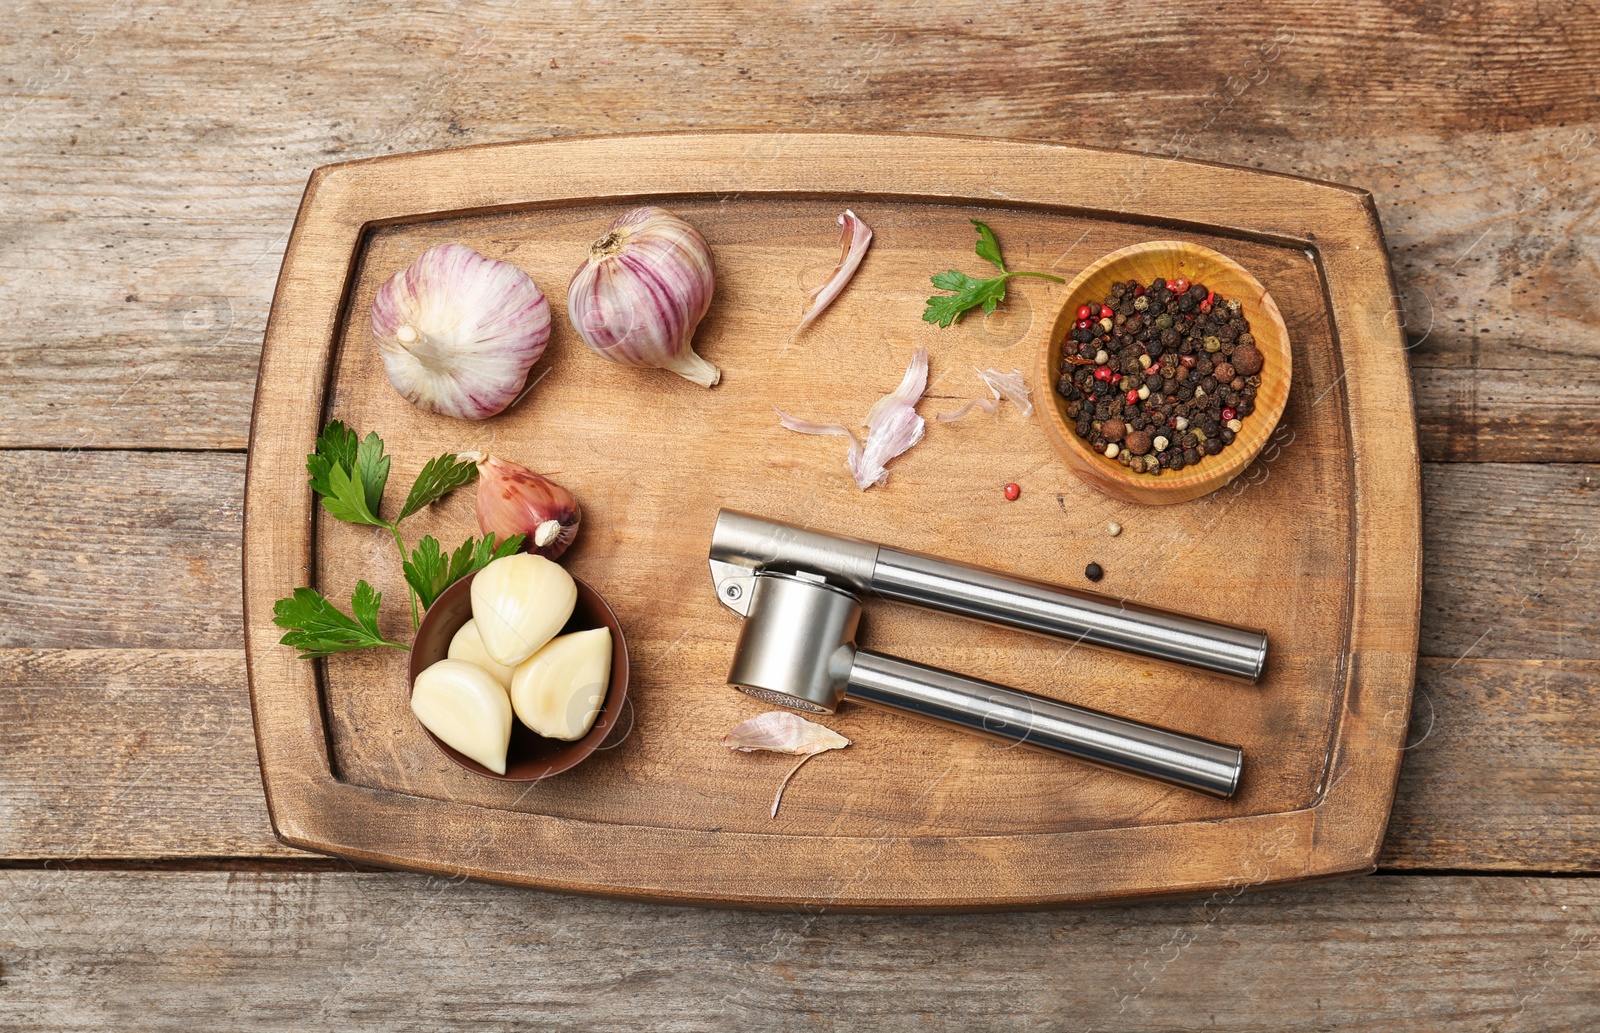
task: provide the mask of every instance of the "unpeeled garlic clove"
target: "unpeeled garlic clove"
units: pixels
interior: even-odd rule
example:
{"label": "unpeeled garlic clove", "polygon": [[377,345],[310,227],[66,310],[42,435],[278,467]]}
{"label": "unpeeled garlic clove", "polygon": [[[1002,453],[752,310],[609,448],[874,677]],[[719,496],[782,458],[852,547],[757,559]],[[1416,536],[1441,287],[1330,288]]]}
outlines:
{"label": "unpeeled garlic clove", "polygon": [[577,600],[576,583],[561,566],[543,557],[523,552],[494,560],[477,573],[471,585],[472,613],[484,649],[495,663],[513,667],[525,661],[554,637],[570,618]]}
{"label": "unpeeled garlic clove", "polygon": [[464,661],[482,669],[489,674],[509,692],[514,668],[496,663],[488,654],[484,646],[475,621],[469,619],[453,637],[447,653],[448,658]]}
{"label": "unpeeled garlic clove", "polygon": [[548,738],[572,741],[582,738],[593,726],[606,696],[611,672],[612,640],[610,630],[604,627],[557,637],[516,668],[511,689],[511,702],[518,719],[535,732]]}
{"label": "unpeeled garlic clove", "polygon": [[507,694],[490,673],[463,660],[445,659],[430,666],[416,678],[411,697],[411,708],[421,723],[443,742],[497,774],[504,774],[512,726],[512,708]]}
{"label": "unpeeled garlic clove", "polygon": [[555,560],[564,552],[576,537],[581,517],[580,507],[570,492],[546,478],[520,465],[483,452],[461,452],[458,458],[475,463],[478,469],[477,514],[480,528],[485,534],[494,533],[501,541],[520,533],[527,536],[523,550]]}

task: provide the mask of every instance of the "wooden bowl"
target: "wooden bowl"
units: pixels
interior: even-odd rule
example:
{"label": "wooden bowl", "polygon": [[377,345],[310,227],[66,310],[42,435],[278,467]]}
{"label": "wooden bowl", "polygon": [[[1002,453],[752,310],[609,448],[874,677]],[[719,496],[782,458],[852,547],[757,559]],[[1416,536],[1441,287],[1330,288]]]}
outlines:
{"label": "wooden bowl", "polygon": [[[1100,491],[1119,500],[1147,504],[1169,504],[1192,500],[1226,485],[1250,465],[1275,429],[1284,411],[1291,382],[1292,362],[1288,334],[1279,309],[1267,290],[1239,264],[1210,248],[1180,241],[1151,241],[1117,250],[1087,267],[1067,286],[1065,299],[1042,350],[1038,381],[1040,393],[1049,400],[1040,407],[1047,438],[1076,475]],[[1242,419],[1242,429],[1220,453],[1177,471],[1165,470],[1158,476],[1136,473],[1100,453],[1079,436],[1065,412],[1066,400],[1055,391],[1063,344],[1075,325],[1077,309],[1084,304],[1102,304],[1114,282],[1133,280],[1146,285],[1156,279],[1181,278],[1204,285],[1227,299],[1238,299],[1264,363],[1252,413]]]}
{"label": "wooden bowl", "polygon": [[[487,777],[512,782],[534,781],[567,771],[594,753],[617,723],[628,690],[629,662],[624,635],[616,616],[604,599],[583,580],[573,577],[578,591],[574,612],[560,634],[606,627],[611,633],[613,648],[610,680],[604,702],[593,726],[583,738],[571,741],[551,739],[536,734],[514,718],[505,774],[496,773],[444,743],[423,726],[423,731],[444,754],[463,768]],[[473,574],[450,586],[426,613],[412,647],[410,677],[413,687],[418,675],[434,663],[446,658],[452,638],[472,616],[470,590]]]}

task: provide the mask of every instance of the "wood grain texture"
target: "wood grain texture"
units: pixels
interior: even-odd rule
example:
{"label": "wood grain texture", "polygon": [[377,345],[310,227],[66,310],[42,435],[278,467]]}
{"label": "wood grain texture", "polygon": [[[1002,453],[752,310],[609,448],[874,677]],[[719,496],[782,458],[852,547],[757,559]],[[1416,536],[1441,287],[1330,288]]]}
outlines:
{"label": "wood grain texture", "polygon": [[[202,556],[208,590],[162,598],[163,623],[140,620],[133,590],[109,603],[103,586],[160,586],[174,567],[187,571],[197,531],[131,515],[140,549],[103,549],[92,556],[99,579],[82,578],[78,551],[35,543],[41,514],[67,510],[86,493],[136,491],[120,511],[190,491],[200,514],[237,514],[243,489],[240,456],[156,456],[140,453],[15,453],[0,458],[49,475],[35,504],[0,514],[0,564],[9,585],[0,625],[18,646],[0,666],[0,726],[16,749],[0,756],[8,800],[0,857],[68,857],[87,839],[93,857],[270,856],[292,853],[274,842],[265,821],[250,727],[242,656],[224,629],[204,633],[199,654],[165,651],[174,629],[203,629],[241,593],[232,542],[222,541],[223,556]],[[1400,788],[1381,863],[1393,867],[1600,871],[1600,814],[1594,806],[1593,663],[1600,655],[1581,615],[1600,611],[1593,551],[1578,551],[1572,535],[1594,525],[1590,467],[1444,464],[1426,467],[1424,654],[1417,700]],[[1553,660],[1481,662],[1480,657],[1513,657],[1542,647]],[[453,512],[444,525],[465,535],[472,517]],[[125,643],[132,650],[77,653],[75,647]],[[53,809],[30,810],[60,795],[69,783],[78,789]],[[80,725],[93,733],[94,748],[86,751],[71,731]],[[204,748],[212,729],[230,731],[215,751]],[[113,806],[109,801],[142,774],[136,791]],[[384,542],[373,541],[375,566],[388,564]],[[36,605],[50,591],[58,592],[59,608]],[[1498,609],[1483,599],[1530,600]],[[380,587],[398,590],[398,575],[390,572]],[[121,485],[112,472],[142,471]],[[151,792],[161,819],[144,806]],[[1457,498],[1479,501],[1471,512]]]}
{"label": "wood grain texture", "polygon": [[[311,856],[277,843],[268,825],[251,731],[243,653],[237,650],[16,650],[0,651],[0,786],[0,856],[65,861],[116,859],[307,858]],[[1594,806],[1600,769],[1593,747],[1600,725],[1588,694],[1600,670],[1593,661],[1424,660],[1397,797],[1380,862],[1385,868],[1600,872],[1600,810]],[[751,801],[764,802],[764,792],[749,791]]]}
{"label": "wood grain texture", "polygon": [[[12,447],[244,447],[260,338],[289,223],[309,170],[328,161],[462,144],[653,129],[748,127],[968,133],[1109,146],[1243,164],[1356,184],[1373,191],[1392,251],[1412,349],[1425,457],[1501,461],[1595,461],[1600,455],[1600,402],[1571,384],[1600,374],[1595,255],[1600,28],[1586,9],[1502,0],[1469,8],[1424,4],[1230,3],[1174,12],[1137,34],[1093,5],[877,3],[869,14],[831,6],[629,5],[627,12],[575,2],[397,11],[369,0],[318,12],[279,2],[187,8],[184,18],[153,16],[132,5],[27,4],[0,45],[7,78],[0,142],[0,315],[13,330],[0,343],[0,443]],[[1155,73],[1136,57],[1147,44],[1185,53]]]}
{"label": "wood grain texture", "polygon": [[0,451],[0,607],[0,646],[46,646],[72,649],[131,645],[180,649],[238,646],[241,629],[239,577],[244,455],[67,451]]}
{"label": "wood grain texture", "polygon": [[[244,457],[236,455],[29,451],[0,453],[0,486],[10,501],[0,513],[0,646],[43,648],[228,648],[238,646],[240,588],[237,533],[242,512]],[[1600,608],[1600,470],[1590,465],[1498,464],[1428,464],[1424,466],[1424,607],[1421,640],[1422,656],[1572,659],[1600,659],[1600,641],[1588,616]],[[472,515],[459,507],[439,517],[437,531],[462,536],[470,532]],[[376,540],[363,543],[374,566],[387,571],[393,547]],[[400,590],[396,567],[386,590]],[[419,455],[407,455],[411,468],[420,464]],[[393,474],[398,484],[410,466]]]}
{"label": "wood grain texture", "polygon": [[[263,352],[246,489],[245,605],[252,699],[269,807],[285,841],[357,860],[541,886],[671,901],[884,909],[984,909],[1205,892],[1229,878],[1242,857],[1272,851],[1271,883],[1368,870],[1375,862],[1396,778],[1415,661],[1421,570],[1417,466],[1408,381],[1396,376],[1405,340],[1389,319],[1390,272],[1368,197],[1357,190],[1243,170],[1088,150],[986,141],[829,134],[680,134],[474,148],[326,166],[313,176],[287,252]],[[704,538],[719,505],[876,539],[896,527],[895,544],[998,567],[1067,582],[1068,543],[1047,537],[1044,521],[1108,502],[1064,477],[1038,433],[932,434],[886,488],[865,497],[810,476],[769,411],[865,410],[907,361],[895,329],[921,308],[895,271],[951,247],[950,204],[987,217],[1012,247],[1064,271],[1084,260],[1066,241],[1093,255],[1176,225],[1260,273],[1292,326],[1300,391],[1287,420],[1294,444],[1262,455],[1251,476],[1188,506],[1137,512],[1146,545],[1128,578],[1156,562],[1196,583],[1213,565],[1196,541],[1226,540],[1252,579],[1207,583],[1209,604],[1236,618],[1263,604],[1297,618],[1274,625],[1276,657],[1261,686],[1188,686],[1195,679],[1083,654],[1064,687],[1051,677],[1066,652],[993,640],[989,629],[928,627],[902,609],[872,617],[875,647],[969,669],[981,650],[984,676],[1142,721],[1244,746],[1255,771],[1225,805],[1060,762],[888,721],[873,724],[884,752],[819,766],[811,808],[791,808],[777,828],[715,803],[751,777],[739,757],[712,748],[687,763],[676,748],[749,715],[749,702],[704,689],[725,680],[729,617],[704,589]],[[327,664],[325,684],[281,647],[269,614],[284,582],[315,566],[315,584],[341,595],[366,568],[344,525],[314,515],[303,460],[330,414],[430,455],[461,448],[461,426],[425,416],[396,396],[368,344],[367,316],[376,287],[441,238],[517,260],[561,305],[560,276],[625,206],[663,198],[701,230],[718,256],[720,292],[696,335],[696,348],[725,367],[716,392],[598,360],[558,323],[545,376],[526,403],[470,431],[494,435],[497,451],[537,461],[583,498],[587,524],[568,565],[609,597],[640,656],[673,657],[630,687],[636,721],[598,764],[521,792],[436,768],[414,751],[419,730],[390,687],[407,683],[397,656]],[[875,227],[875,260],[853,278],[849,300],[794,349],[763,347],[822,255],[796,229],[828,226],[847,202]],[[1001,513],[967,489],[1006,468],[1032,471],[1035,494]],[[1043,297],[1006,343],[1024,357],[1044,350],[1056,301]],[[973,352],[926,324],[943,362],[981,366],[1001,344],[980,337]]]}
{"label": "wood grain texture", "polygon": [[1453,464],[1427,467],[1424,477],[1426,541],[1422,650],[1425,655],[1565,659],[1600,658],[1600,598],[1600,468],[1589,465],[1513,465]]}
{"label": "wood grain texture", "polygon": [[0,649],[0,857],[70,861],[102,858],[257,857],[305,856],[276,843],[269,828],[254,745],[241,650],[91,649]]}
{"label": "wood grain texture", "polygon": [[1593,703],[1600,665],[1593,660],[1422,660],[1401,778],[1380,864],[1391,868],[1600,871],[1600,759],[1592,745],[1600,739],[1600,717]]}
{"label": "wood grain texture", "polygon": [[548,896],[450,880],[393,874],[64,873],[0,872],[0,896],[29,916],[0,930],[7,993],[0,995],[0,1025],[38,1031],[347,1028],[382,1031],[497,1029],[710,1031],[770,1028],[868,1028],[887,1031],[1010,1027],[1131,1032],[1197,1029],[1294,1033],[1346,1029],[1391,1033],[1503,1030],[1560,1033],[1589,1027],[1600,1003],[1600,889],[1589,879],[1380,877],[1286,891],[1083,912],[959,917],[869,917],[698,911]]}

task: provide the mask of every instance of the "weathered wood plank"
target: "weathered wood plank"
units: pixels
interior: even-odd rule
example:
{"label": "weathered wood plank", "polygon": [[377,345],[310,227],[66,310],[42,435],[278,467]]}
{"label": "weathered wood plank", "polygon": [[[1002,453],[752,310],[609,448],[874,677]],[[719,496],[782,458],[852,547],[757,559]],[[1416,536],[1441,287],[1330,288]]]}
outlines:
{"label": "weathered wood plank", "polygon": [[[571,134],[707,127],[853,128],[1016,136],[1171,153],[1351,182],[1373,190],[1385,224],[1412,337],[1426,458],[1508,461],[1600,459],[1600,400],[1571,386],[1600,374],[1593,292],[1600,108],[1591,73],[1600,54],[1600,20],[1556,4],[1497,3],[1465,9],[1302,1],[1265,7],[1237,1],[1170,13],[1136,33],[1094,5],[888,3],[862,13],[797,7],[695,10],[663,3],[600,10],[568,4],[401,11],[367,2],[306,23],[302,6],[279,2],[190,11],[183,19],[144,17],[134,5],[35,4],[19,12],[0,46],[9,81],[0,137],[0,316],[11,330],[0,342],[0,447],[243,447],[260,340],[285,236],[308,172],[325,162],[414,149]],[[1142,47],[1183,47],[1203,38],[1188,59],[1143,72]],[[1515,23],[1511,36],[1482,28]]]}
{"label": "weathered wood plank", "polygon": [[1268,893],[1085,911],[982,916],[874,917],[689,910],[565,897],[399,874],[177,874],[10,871],[0,873],[7,922],[0,934],[6,993],[0,996],[0,1022],[19,1031],[363,1028],[369,1030],[539,1029],[684,1031],[777,1028],[967,1029],[1002,1026],[1133,1031],[1205,1028],[1244,1031],[1565,1031],[1588,1027],[1600,1004],[1600,883],[1592,879],[1379,877]]}
{"label": "weathered wood plank", "polygon": [[1600,738],[1600,715],[1594,703],[1600,684],[1600,661],[1426,660],[1421,661],[1406,754],[1380,864],[1384,868],[1600,871],[1600,756],[1593,747]]}
{"label": "weathered wood plank", "polygon": [[[209,857],[309,857],[276,843],[268,826],[253,740],[241,650],[0,650],[0,857],[74,860]],[[1600,665],[1592,661],[1425,660],[1422,664],[1409,745],[1381,865],[1390,868],[1600,872],[1600,760],[1592,746],[1600,737],[1600,716],[1591,700]]]}
{"label": "weathered wood plank", "polygon": [[278,844],[270,830],[256,757],[242,650],[4,650],[0,650],[0,857],[53,859],[308,856]]}
{"label": "weathered wood plank", "polygon": [[1554,465],[1449,464],[1424,466],[1424,591],[1420,651],[1423,656],[1573,659],[1600,657],[1600,535],[1600,470],[1591,465]]}
{"label": "weathered wood plank", "polygon": [[0,451],[0,624],[0,645],[72,648],[135,646],[183,649],[238,646],[242,638],[241,553],[244,455],[234,454],[71,451]]}
{"label": "weathered wood plank", "polygon": [[[10,502],[0,513],[0,646],[67,648],[131,647],[234,648],[241,639],[239,548],[244,457],[236,454],[0,451],[0,494]],[[1600,634],[1591,618],[1600,605],[1600,471],[1585,465],[1432,464],[1424,467],[1425,592],[1421,651],[1423,656],[1600,659]],[[374,562],[388,569],[385,540],[373,534]]]}

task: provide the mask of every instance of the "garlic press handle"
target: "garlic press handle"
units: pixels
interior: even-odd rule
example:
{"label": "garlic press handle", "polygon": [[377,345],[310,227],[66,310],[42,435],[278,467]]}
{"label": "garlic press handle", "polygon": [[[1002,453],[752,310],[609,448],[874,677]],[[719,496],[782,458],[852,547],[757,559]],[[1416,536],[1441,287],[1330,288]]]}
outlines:
{"label": "garlic press handle", "polygon": [[1090,592],[1035,581],[966,564],[880,546],[867,590],[881,597],[1066,640],[1116,650],[1251,682],[1256,681],[1264,667],[1268,645],[1265,633],[1196,618]]}
{"label": "garlic press handle", "polygon": [[1235,793],[1242,768],[1241,749],[1145,725],[949,671],[865,650],[856,650],[847,678],[845,699],[872,706],[904,712],[980,735],[1055,753],[1224,798]]}

